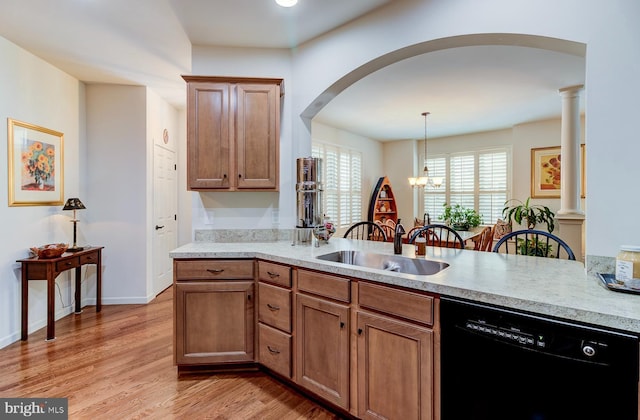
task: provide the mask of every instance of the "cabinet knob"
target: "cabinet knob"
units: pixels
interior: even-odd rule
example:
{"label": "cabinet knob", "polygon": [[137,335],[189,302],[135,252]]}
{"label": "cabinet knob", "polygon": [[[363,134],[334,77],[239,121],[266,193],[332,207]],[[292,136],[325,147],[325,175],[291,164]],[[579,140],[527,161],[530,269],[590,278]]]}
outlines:
{"label": "cabinet knob", "polygon": [[357,331],[358,335],[362,335],[363,331],[360,327]]}
{"label": "cabinet knob", "polygon": [[223,178],[227,178],[227,174],[223,174]]}
{"label": "cabinet knob", "polygon": [[238,177],[241,178],[242,178],[242,174],[238,174]]}
{"label": "cabinet knob", "polygon": [[340,327],[342,330],[345,326],[345,323],[344,322],[340,322]]}

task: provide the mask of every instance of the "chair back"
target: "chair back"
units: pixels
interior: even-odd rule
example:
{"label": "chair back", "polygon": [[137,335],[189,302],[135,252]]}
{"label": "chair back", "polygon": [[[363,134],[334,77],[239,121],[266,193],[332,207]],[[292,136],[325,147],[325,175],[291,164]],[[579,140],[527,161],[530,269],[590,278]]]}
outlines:
{"label": "chair back", "polygon": [[409,232],[413,232],[409,238],[408,243],[413,244],[418,236],[424,236],[427,241],[427,246],[454,248],[464,249],[464,241],[460,235],[453,229],[449,226],[437,224],[433,224],[431,225],[427,225],[417,229],[413,229]]}
{"label": "chair back", "polygon": [[[386,236],[386,241],[393,242],[393,239],[395,235],[395,229],[389,225],[376,223],[384,232]],[[378,239],[381,240],[383,239]]]}
{"label": "chair back", "polygon": [[477,240],[474,245],[474,250],[479,251],[483,251],[487,252],[491,251],[491,247],[493,240],[493,228],[490,226],[485,226],[482,230]]}
{"label": "chair back", "polygon": [[353,239],[365,240],[382,241],[387,242],[387,236],[385,232],[381,226],[373,222],[366,221],[362,221],[354,224],[350,226],[343,236],[344,238]]}
{"label": "chair back", "polygon": [[542,257],[561,258],[575,260],[575,255],[568,245],[560,238],[552,234],[545,231],[528,229],[511,232],[507,234],[500,239],[493,248],[493,252],[499,252]]}

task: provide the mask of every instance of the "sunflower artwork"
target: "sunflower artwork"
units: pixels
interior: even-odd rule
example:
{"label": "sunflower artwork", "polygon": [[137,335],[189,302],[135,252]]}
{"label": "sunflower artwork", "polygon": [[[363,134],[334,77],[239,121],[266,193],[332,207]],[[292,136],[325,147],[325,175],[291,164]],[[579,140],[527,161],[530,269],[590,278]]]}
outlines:
{"label": "sunflower artwork", "polygon": [[550,154],[541,156],[540,186],[542,190],[560,190],[561,165],[561,154]]}
{"label": "sunflower artwork", "polygon": [[29,191],[52,191],[55,187],[55,164],[56,150],[55,145],[46,143],[41,141],[36,141],[27,139],[24,144],[21,155],[22,169],[22,174],[21,189]]}
{"label": "sunflower artwork", "polygon": [[64,143],[64,134],[54,130],[28,123],[8,118],[8,183],[9,189],[8,200],[9,206],[55,206],[63,204],[64,184],[64,161],[63,157]]}

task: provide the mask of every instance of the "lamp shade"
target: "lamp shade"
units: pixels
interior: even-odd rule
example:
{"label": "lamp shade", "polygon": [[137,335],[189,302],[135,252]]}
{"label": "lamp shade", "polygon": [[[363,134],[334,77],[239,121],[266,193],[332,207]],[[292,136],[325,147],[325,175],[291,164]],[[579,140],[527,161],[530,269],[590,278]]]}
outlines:
{"label": "lamp shade", "polygon": [[73,210],[86,209],[86,208],[79,198],[69,198],[66,202],[62,210]]}

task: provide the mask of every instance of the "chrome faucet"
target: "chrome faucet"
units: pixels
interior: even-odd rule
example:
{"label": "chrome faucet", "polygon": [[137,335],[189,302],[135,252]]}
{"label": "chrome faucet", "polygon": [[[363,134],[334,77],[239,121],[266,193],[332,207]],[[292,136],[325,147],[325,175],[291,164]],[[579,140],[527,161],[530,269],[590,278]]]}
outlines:
{"label": "chrome faucet", "polygon": [[394,254],[402,254],[402,237],[406,232],[402,224],[401,223],[401,219],[398,219],[398,221],[395,227],[394,244]]}

